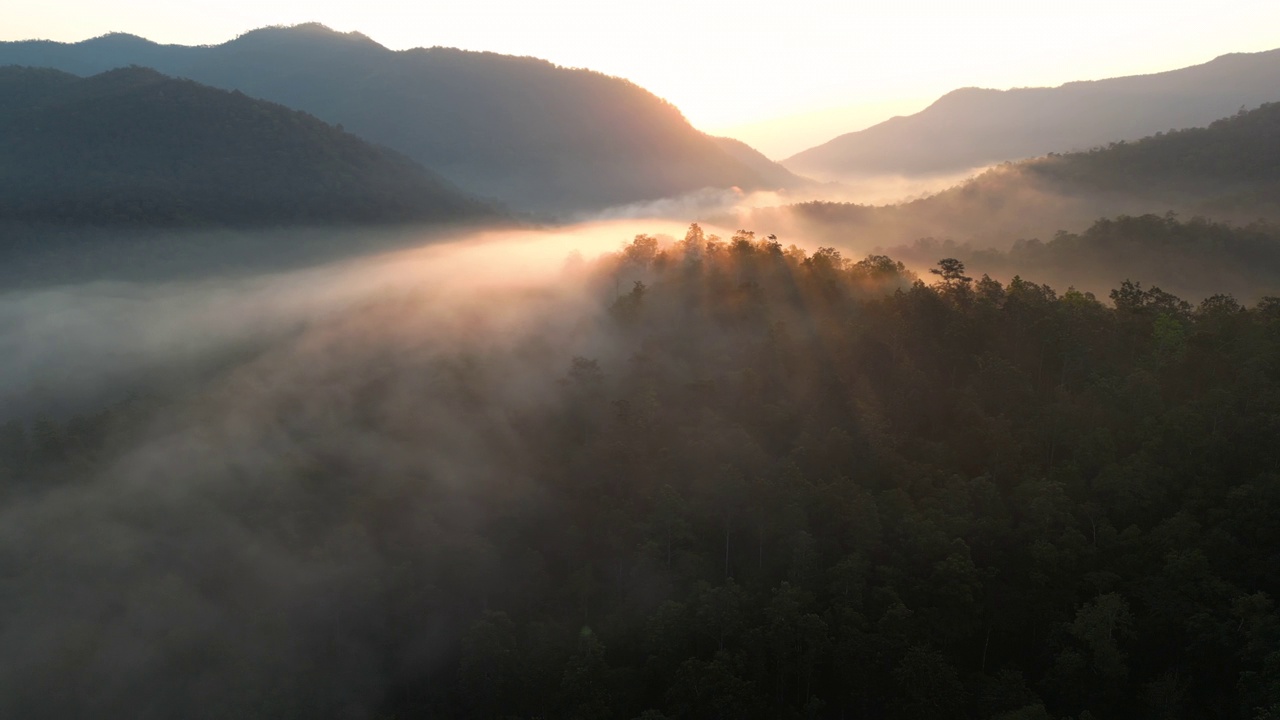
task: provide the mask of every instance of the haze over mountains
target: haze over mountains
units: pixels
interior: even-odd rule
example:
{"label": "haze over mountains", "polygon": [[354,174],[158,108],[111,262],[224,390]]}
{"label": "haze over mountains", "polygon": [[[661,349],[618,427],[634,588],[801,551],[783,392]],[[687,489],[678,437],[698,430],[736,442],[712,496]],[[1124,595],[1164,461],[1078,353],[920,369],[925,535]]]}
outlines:
{"label": "haze over mountains", "polygon": [[1050,237],[1058,230],[1081,231],[1100,216],[1174,212],[1242,223],[1264,218],[1280,221],[1280,104],[1269,104],[1213,122],[1209,127],[1162,133],[1132,143],[1115,143],[1087,152],[1059,154],[1001,165],[951,189],[911,202],[882,206],[813,201],[781,209],[764,209],[748,214],[740,222],[834,242],[876,243],[887,246],[928,237],[968,242],[983,246],[1006,248],[1017,239]]}
{"label": "haze over mountains", "polygon": [[[0,649],[0,717],[111,720],[572,718],[578,720],[917,720],[1280,719],[1280,230],[1280,102],[1221,117],[1205,127],[1006,163],[936,196],[885,207],[793,200],[818,191],[743,143],[696,132],[675,108],[626,81],[529,59],[443,49],[390,52],[363,36],[304,26],[256,31],[218,47],[170,47],[119,34],[72,45],[35,42],[0,45]],[[788,204],[716,223],[701,198],[747,207],[781,197]],[[466,190],[513,205],[503,213]]]}
{"label": "haze over mountains", "polygon": [[516,210],[562,219],[609,207],[670,198],[706,188],[804,191],[816,185],[791,171],[823,178],[889,175],[924,176],[967,170],[985,164],[1092,147],[1173,128],[1201,126],[1246,107],[1280,98],[1280,51],[1228,55],[1198,66],[1158,74],[1003,91],[968,88],[949,93],[923,112],[842,136],[777,164],[736,139],[710,137],[690,126],[678,109],[628,81],[587,70],[562,68],[542,60],[444,48],[391,51],[359,33],[340,33],[317,24],[257,29],[218,46],[161,45],[132,35],[112,34],[73,44],[39,41],[0,43],[0,64],[48,67],[83,76],[134,64],[301,110],[415,160],[465,191]]}
{"label": "haze over mountains", "polygon": [[1161,131],[1206,125],[1245,107],[1280,100],[1280,50],[1257,53],[1225,55],[1205,64],[1156,74],[1069,83],[1055,88],[1021,88],[1003,91],[977,88],[955,89],[918,114],[892,118],[867,129],[843,135],[784,160],[783,165],[796,172],[826,179],[858,175],[951,173],[1005,161],[1090,148],[1121,140],[1133,140]]}
{"label": "haze over mountains", "polygon": [[[525,58],[439,48],[392,52],[362,35],[310,25],[258,29],[218,46],[160,45],[131,35],[113,34],[74,44],[34,41],[0,43],[0,61],[46,69],[8,67],[0,77],[0,92],[13,99],[0,114],[4,168],[0,219],[64,224],[168,226],[425,222],[491,217],[495,210],[449,181],[536,218],[562,220],[612,207],[608,218],[641,213],[713,218],[729,193],[693,193],[707,188],[794,189],[791,198],[847,192],[852,186],[818,188],[738,140],[711,137],[692,128],[676,108],[622,79]],[[854,137],[873,144],[880,160],[857,168],[903,175],[971,165],[975,158],[1050,148],[1049,156],[1003,166],[930,197],[883,207],[820,201],[738,214],[725,222],[846,248],[904,247],[928,237],[1002,251],[1019,239],[1050,238],[1059,230],[1082,232],[1100,217],[1173,211],[1237,223],[1278,217],[1280,111],[1273,106],[1219,120],[1207,129],[1180,131],[1082,153],[1056,153],[1084,137],[1102,137],[1094,146],[1147,124],[1161,128],[1229,115],[1247,101],[1280,97],[1280,51],[1223,57],[1201,66],[1154,75],[1010,91],[958,90],[919,115],[890,121],[801,154],[818,157]],[[891,130],[901,136],[891,142],[874,136]]]}
{"label": "haze over mountains", "polygon": [[160,45],[134,36],[115,34],[73,44],[32,41],[0,44],[0,64],[44,66],[86,76],[122,66],[138,65],[300,109],[409,156],[473,194],[497,200],[517,210],[564,213],[673,196],[703,188],[775,189],[804,182],[767,159],[744,151],[737,143],[712,138],[691,127],[677,108],[627,81],[587,70],[561,68],[541,60],[443,48],[391,51],[359,33],[340,33],[314,24],[285,28],[264,28],[212,48]]}
{"label": "haze over mountains", "polygon": [[114,70],[83,79],[55,69],[0,67],[0,163],[0,220],[100,225],[224,225],[393,223],[495,218],[496,212],[404,157],[368,143],[299,111],[137,67]]}

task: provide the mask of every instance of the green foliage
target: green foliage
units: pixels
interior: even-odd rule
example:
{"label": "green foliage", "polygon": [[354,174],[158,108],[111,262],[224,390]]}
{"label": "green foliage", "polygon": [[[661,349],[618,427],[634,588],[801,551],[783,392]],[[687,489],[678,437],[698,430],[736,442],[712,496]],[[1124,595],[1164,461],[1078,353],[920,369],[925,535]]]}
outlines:
{"label": "green foliage", "polygon": [[[343,534],[345,547],[379,546],[389,566],[420,567],[422,552],[439,553],[430,573],[405,572],[372,589],[367,611],[390,625],[385,656],[395,658],[404,635],[445,644],[440,663],[388,675],[385,711],[436,717],[857,718],[1272,717],[1280,703],[1280,586],[1276,418],[1280,413],[1280,300],[1245,306],[1219,295],[1194,307],[1163,291],[1122,282],[1108,305],[1089,295],[1028,282],[968,281],[958,261],[931,287],[882,255],[855,262],[826,247],[811,255],[741,231],[726,242],[694,226],[683,241],[665,245],[642,236],[592,269],[601,327],[623,352],[563,358],[546,382],[552,402],[495,409],[479,391],[486,363],[447,365],[430,391],[449,400],[452,423],[477,437],[497,437],[487,459],[536,486],[536,502],[516,502],[500,482],[480,486],[459,530],[447,482],[414,476],[397,495],[367,491],[359,459],[316,448],[282,463],[273,482],[307,482],[313,507],[283,510],[304,550],[326,526],[313,518],[369,505],[378,519]],[[46,483],[72,482],[128,420],[113,416],[103,433],[59,423],[4,426],[0,453],[16,494]],[[358,423],[365,437],[415,437],[415,425],[371,412]],[[465,620],[456,638],[424,624],[422,608]],[[621,312],[617,288],[628,282],[637,300]],[[438,526],[427,542],[408,542],[423,525]],[[268,503],[258,521],[273,528],[277,509]],[[357,397],[378,388],[375,378],[349,389]]]}

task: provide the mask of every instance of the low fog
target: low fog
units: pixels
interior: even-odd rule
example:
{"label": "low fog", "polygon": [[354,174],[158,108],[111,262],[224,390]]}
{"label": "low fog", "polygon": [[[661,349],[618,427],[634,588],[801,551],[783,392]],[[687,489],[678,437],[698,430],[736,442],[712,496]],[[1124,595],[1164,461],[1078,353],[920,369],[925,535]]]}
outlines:
{"label": "low fog", "polygon": [[[473,616],[510,573],[536,572],[536,559],[494,557],[483,538],[502,517],[537,518],[539,495],[522,474],[508,431],[526,409],[548,402],[578,354],[608,361],[624,351],[597,320],[616,288],[589,286],[580,274],[583,258],[618,249],[635,232],[628,224],[596,224],[551,231],[492,231],[435,239],[428,245],[283,272],[220,275],[176,281],[103,281],[16,290],[0,295],[0,405],[8,420],[39,424],[50,416],[93,418],[111,408],[98,472],[85,476],[76,458],[65,458],[56,482],[8,485],[0,521],[0,715],[7,717],[265,717],[368,716],[390,680],[429,671],[440,649],[458,638],[460,618]],[[683,232],[683,226],[645,222],[646,232]]]}
{"label": "low fog", "polygon": [[1167,201],[1108,193],[1068,191],[1027,176],[1015,165],[934,177],[872,177],[832,187],[830,192],[776,203],[758,202],[738,206],[735,221],[748,226],[771,225],[788,235],[803,236],[820,243],[870,248],[904,245],[926,237],[971,244],[981,248],[1005,250],[1021,239],[1050,238],[1059,230],[1079,232],[1099,217],[1150,212],[1162,213],[1177,207]]}
{"label": "low fog", "polygon": [[[723,224],[775,234],[785,241],[800,239],[812,246],[833,246],[852,258],[884,253],[923,275],[941,258],[959,258],[972,272],[1006,282],[1017,276],[1064,290],[1071,287],[1105,297],[1126,279],[1158,286],[1194,302],[1223,292],[1251,301],[1274,293],[1280,273],[1278,214],[1268,194],[1245,185],[1224,183],[1211,192],[1189,182],[1186,187],[1113,184],[1099,187],[1056,179],[1065,162],[1050,156],[1026,163],[996,166],[962,182],[954,177],[933,179],[942,184],[957,182],[944,190],[890,202],[868,201],[855,185],[832,186],[813,198],[759,193],[745,196],[715,217]],[[882,187],[889,198],[905,186],[905,178],[868,179],[868,188]]]}
{"label": "low fog", "polygon": [[[898,534],[914,513],[906,482],[934,493],[934,477],[990,488],[979,513],[950,520],[953,495],[928,500],[943,524],[1002,518],[999,548],[1031,553],[1038,537],[1004,515],[1051,490],[1041,477],[1080,440],[1059,447],[1059,420],[1035,402],[1093,382],[1092,360],[1135,363],[1134,383],[1189,356],[1181,333],[1267,316],[1223,300],[1194,315],[1165,294],[1133,290],[1121,312],[1028,283],[973,282],[956,264],[931,288],[899,261],[824,247],[805,252],[793,238],[649,219],[604,221],[556,229],[492,229],[367,237],[337,230],[292,253],[279,233],[255,238],[281,244],[267,270],[243,256],[206,269],[184,257],[138,271],[150,242],[121,247],[93,282],[29,281],[0,295],[0,408],[0,717],[112,718],[622,716],[662,706],[665,717],[752,716],[807,702],[808,677],[827,684],[831,718],[857,706],[853,693],[878,693],[864,715],[915,702],[912,644],[950,633],[968,656],[984,634],[994,657],[1019,658],[1018,643],[1042,644],[1025,626],[992,628],[972,600],[932,594],[983,577],[959,531],[915,546]],[[1067,243],[1085,250],[1130,234],[1168,239],[1220,236],[1251,249],[1267,237],[1154,217],[1131,227],[1120,221]],[[834,643],[837,607],[863,608],[846,619],[892,641],[884,655]],[[742,662],[729,691],[703,692],[732,646],[761,649],[759,671]],[[1069,620],[1082,601],[1055,592],[1038,601]],[[1140,428],[1128,415],[1110,415],[1116,428]],[[845,673],[878,678],[861,690]],[[913,252],[958,250],[925,243]],[[1007,501],[989,478],[1011,485]]]}
{"label": "low fog", "polygon": [[[438,322],[466,326],[472,317],[490,323],[499,313],[534,312],[526,295],[520,302],[498,302],[495,293],[532,293],[535,289],[569,291],[558,275],[575,252],[592,256],[615,250],[641,227],[647,232],[684,233],[682,224],[648,219],[642,223],[600,222],[555,229],[427,230],[404,228],[381,231],[326,229],[256,233],[153,233],[134,238],[100,237],[94,254],[87,258],[74,247],[15,257],[7,270],[19,288],[0,295],[0,348],[9,360],[0,378],[0,405],[10,417],[32,408],[59,408],[142,375],[150,385],[163,373],[202,367],[230,353],[250,353],[260,346],[391,300],[415,303]],[[77,269],[63,260],[74,253],[83,265]]]}

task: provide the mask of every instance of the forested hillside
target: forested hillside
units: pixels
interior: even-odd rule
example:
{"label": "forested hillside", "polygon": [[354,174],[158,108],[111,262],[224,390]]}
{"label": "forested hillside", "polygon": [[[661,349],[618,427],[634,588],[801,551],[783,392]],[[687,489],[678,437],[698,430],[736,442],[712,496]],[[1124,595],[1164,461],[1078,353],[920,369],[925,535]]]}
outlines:
{"label": "forested hillside", "polygon": [[840,245],[852,240],[890,246],[928,237],[972,243],[976,247],[1008,247],[1014,240],[1052,237],[1058,230],[1081,232],[1099,216],[1176,212],[1241,223],[1280,219],[1280,104],[1272,103],[1213,122],[1207,127],[1160,133],[1132,143],[1117,142],[1085,152],[1058,154],[997,167],[951,189],[912,202],[876,207],[849,203],[809,202],[781,210],[764,210],[746,220],[776,228],[794,219],[794,231]]}
{"label": "forested hillside", "polygon": [[38,42],[0,43],[0,63],[50,66],[83,75],[134,63],[306,111],[374,142],[391,147],[438,172],[465,189],[522,210],[562,213],[667,197],[707,187],[769,189],[803,182],[765,158],[744,160],[689,124],[678,109],[628,81],[583,69],[561,68],[543,60],[445,48],[418,49],[394,52],[357,33],[338,33],[316,24],[257,29],[221,45],[209,47],[162,46],[132,36],[112,35],[73,44]]}
{"label": "forested hillside", "polygon": [[299,111],[139,68],[115,70],[84,79],[50,69],[0,67],[0,189],[0,220],[77,225],[234,225],[415,222],[494,218],[497,212],[400,155],[372,145]]}
{"label": "forested hillside", "polygon": [[[0,711],[9,716],[228,716],[317,717],[341,706],[366,717],[767,718],[1274,718],[1280,715],[1280,567],[1275,517],[1280,511],[1280,301],[1271,296],[1246,307],[1220,294],[1193,306],[1133,276],[1103,299],[1019,279],[1003,285],[944,258],[925,284],[888,256],[852,261],[829,247],[811,254],[744,231],[725,241],[694,226],[680,243],[639,236],[616,255],[565,270],[564,288],[583,283],[595,308],[581,317],[561,307],[524,341],[425,350],[422,324],[382,339],[365,320],[402,313],[403,297],[362,307],[227,373],[232,393],[214,390],[200,403],[155,396],[74,421],[7,424],[0,459],[7,497],[0,596],[7,648],[24,659],[0,688]],[[109,530],[112,544],[76,541]],[[356,328],[362,343],[334,341]]]}
{"label": "forested hillside", "polygon": [[1081,151],[1113,141],[1133,140],[1172,128],[1202,126],[1242,108],[1280,100],[1280,49],[1267,52],[1224,55],[1201,65],[1161,73],[1070,83],[1054,88],[1016,88],[1004,91],[969,87],[948,93],[924,110],[911,116],[896,117],[869,128],[841,136],[783,161],[790,169],[823,178],[856,175],[949,173],[1056,152]]}
{"label": "forested hillside", "polygon": [[1280,189],[1280,102],[1272,103],[1213,122],[1206,127],[1160,133],[1133,143],[1115,142],[1084,153],[1058,154],[1022,165],[1032,175],[1070,192],[1103,192],[1157,198],[1219,213],[1240,213],[1275,217],[1280,206],[1276,189]]}
{"label": "forested hillside", "polygon": [[1216,294],[1230,293],[1243,300],[1254,300],[1280,291],[1280,225],[1262,222],[1239,227],[1196,218],[1184,221],[1172,216],[1143,215],[1101,219],[1081,233],[1060,232],[1046,242],[1037,239],[1017,241],[1006,251],[928,238],[910,244],[890,248],[885,251],[916,267],[927,266],[940,255],[959,258],[976,271],[1007,279],[1017,275],[1039,278],[1057,287],[1071,287],[1104,295],[1124,278],[1145,278],[1178,295],[1196,302]]}

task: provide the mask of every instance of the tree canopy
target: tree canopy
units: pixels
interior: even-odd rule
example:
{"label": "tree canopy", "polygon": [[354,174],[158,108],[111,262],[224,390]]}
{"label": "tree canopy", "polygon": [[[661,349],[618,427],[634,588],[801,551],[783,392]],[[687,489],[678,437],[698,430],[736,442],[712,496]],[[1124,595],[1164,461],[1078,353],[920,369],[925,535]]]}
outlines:
{"label": "tree canopy", "polygon": [[[694,227],[681,242],[642,237],[582,271],[600,311],[584,331],[611,339],[606,353],[574,356],[539,343],[476,355],[372,358],[342,384],[342,401],[311,409],[307,394],[290,389],[270,432],[297,439],[256,484],[242,460],[199,470],[228,480],[202,501],[268,548],[296,548],[313,562],[374,567],[377,582],[344,585],[336,571],[313,570],[316,601],[342,608],[320,634],[289,635],[294,618],[251,606],[219,605],[262,633],[263,648],[306,641],[309,665],[252,663],[261,685],[204,701],[195,716],[255,707],[279,717],[324,714],[343,698],[325,664],[355,659],[381,669],[375,705],[380,717],[769,718],[1271,718],[1280,713],[1280,569],[1275,518],[1280,510],[1280,299],[1266,298],[1249,307],[1221,294],[1194,305],[1135,280],[1118,284],[1109,300],[1024,280],[970,279],[960,261],[944,259],[932,286],[886,256],[850,259],[830,247],[812,253],[743,231],[723,240]],[[152,414],[136,404],[71,422],[9,423],[0,434],[0,473],[11,502],[84,484]],[[157,608],[173,608],[235,567],[216,555],[162,560],[165,543],[192,548],[190,530],[151,513],[171,500],[138,496],[120,523],[146,523],[156,550],[130,570],[158,564]],[[15,717],[49,707],[48,688],[80,679],[110,635],[50,647],[27,671],[55,682],[5,685],[0,707]],[[222,640],[192,630],[158,647],[167,675],[154,706],[190,709],[202,686],[180,663],[219,662]],[[26,556],[9,537],[0,603],[8,617],[29,617],[18,591],[38,577],[59,588],[58,555]],[[420,470],[411,458],[437,441],[476,443],[494,474],[457,477]],[[547,402],[494,405],[508,366],[529,369],[536,358],[552,358]],[[339,425],[359,443],[309,441],[342,407]],[[448,408],[448,424],[421,424],[432,407]],[[90,573],[77,588],[106,588]]]}

